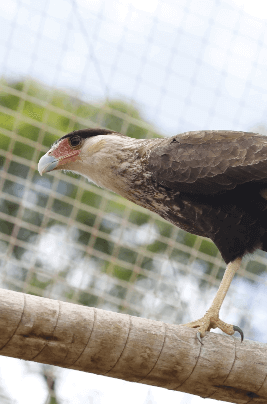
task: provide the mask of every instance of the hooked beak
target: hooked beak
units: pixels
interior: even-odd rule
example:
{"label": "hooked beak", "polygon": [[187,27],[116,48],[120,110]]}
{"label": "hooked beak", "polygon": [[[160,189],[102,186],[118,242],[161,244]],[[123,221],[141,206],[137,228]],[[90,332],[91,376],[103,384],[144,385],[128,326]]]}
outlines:
{"label": "hooked beak", "polygon": [[38,170],[41,176],[45,173],[49,172],[53,170],[58,166],[59,160],[51,155],[45,154],[39,161],[38,166]]}

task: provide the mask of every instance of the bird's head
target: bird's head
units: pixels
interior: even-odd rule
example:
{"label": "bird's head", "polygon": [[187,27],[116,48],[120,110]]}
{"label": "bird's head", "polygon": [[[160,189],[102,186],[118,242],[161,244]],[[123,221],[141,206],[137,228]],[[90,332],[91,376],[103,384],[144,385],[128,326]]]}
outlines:
{"label": "bird's head", "polygon": [[133,149],[137,147],[133,144],[136,140],[110,130],[102,129],[85,129],[72,132],[64,136],[54,143],[50,150],[39,160],[38,168],[40,175],[59,169],[72,171],[85,176],[91,181],[102,187],[104,187],[121,194],[120,190],[125,187],[125,179],[120,173],[124,168],[127,172],[127,167],[130,167],[133,154]]}

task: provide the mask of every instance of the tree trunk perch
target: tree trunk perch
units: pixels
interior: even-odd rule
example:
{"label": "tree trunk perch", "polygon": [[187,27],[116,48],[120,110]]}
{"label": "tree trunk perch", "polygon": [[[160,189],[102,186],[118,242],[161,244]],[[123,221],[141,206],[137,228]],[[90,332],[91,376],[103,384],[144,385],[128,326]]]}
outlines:
{"label": "tree trunk perch", "polygon": [[239,339],[208,332],[201,345],[196,337],[196,331],[182,326],[166,324],[160,322],[39,297],[7,290],[0,289],[0,354],[6,356],[64,367],[117,378],[129,381],[152,385],[234,403],[246,404],[267,403],[267,345],[246,340],[241,344]]}

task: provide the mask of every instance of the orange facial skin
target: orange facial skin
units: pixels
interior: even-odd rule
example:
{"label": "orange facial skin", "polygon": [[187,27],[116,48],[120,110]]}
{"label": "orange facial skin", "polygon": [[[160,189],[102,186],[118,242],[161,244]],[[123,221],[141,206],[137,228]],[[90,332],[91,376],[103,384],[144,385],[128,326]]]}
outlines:
{"label": "orange facial skin", "polygon": [[57,167],[67,163],[67,162],[76,161],[78,156],[80,152],[80,149],[74,149],[70,146],[68,138],[61,140],[60,143],[57,148],[56,148],[48,154],[54,157],[58,160],[58,165]]}

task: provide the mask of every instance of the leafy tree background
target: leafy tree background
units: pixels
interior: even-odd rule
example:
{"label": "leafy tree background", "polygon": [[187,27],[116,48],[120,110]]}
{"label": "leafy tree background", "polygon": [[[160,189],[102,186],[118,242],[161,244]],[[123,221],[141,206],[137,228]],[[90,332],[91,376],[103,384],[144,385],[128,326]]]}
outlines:
{"label": "leafy tree background", "polygon": [[[35,82],[28,81],[26,85],[28,89],[27,94],[46,102],[49,98],[49,105],[55,107],[52,111],[44,106],[28,101],[24,102],[19,119],[10,112],[19,110],[20,96],[10,94],[9,89],[20,91],[24,88],[25,82],[8,82],[2,79],[2,83],[8,88],[8,92],[1,91],[0,96],[0,104],[5,108],[0,115],[0,124],[3,131],[0,135],[0,148],[5,151],[9,150],[13,155],[21,158],[21,162],[11,161],[7,172],[14,176],[14,181],[6,180],[3,185],[3,196],[1,200],[1,211],[7,215],[15,218],[21,205],[5,198],[5,194],[21,198],[25,190],[19,178],[27,179],[29,170],[33,170],[32,183],[43,186],[43,192],[35,190],[29,195],[29,204],[34,200],[33,208],[24,208],[21,218],[24,223],[30,223],[36,226],[41,226],[43,214],[38,212],[34,207],[45,207],[48,199],[49,193],[53,186],[54,177],[50,175],[41,178],[36,170],[38,161],[43,153],[34,147],[33,143],[39,141],[42,120],[51,131],[45,130],[42,136],[42,144],[47,150],[58,137],[53,129],[64,134],[68,131],[89,127],[85,124],[81,124],[80,117],[90,121],[91,125],[103,127],[124,133],[135,138],[154,137],[160,136],[153,127],[145,122],[137,109],[123,101],[117,100],[107,101],[98,105],[90,105],[68,95],[61,91],[50,90]],[[75,236],[75,242],[83,246],[87,245],[92,235],[90,229],[98,219],[96,211],[103,203],[103,192],[100,193],[98,188],[91,184],[90,191],[84,190],[78,181],[69,182],[68,177],[77,178],[72,173],[61,175],[56,191],[56,195],[51,206],[51,211],[62,215],[62,221],[49,218],[46,228],[54,228],[61,231],[66,228],[64,217],[69,217],[74,206],[66,201],[66,197],[75,204],[76,195],[82,193],[81,202],[87,206],[87,210],[77,209],[76,221],[86,226],[85,231],[72,227],[71,231]],[[115,201],[109,200],[105,202],[104,212],[122,218],[126,208],[129,222],[141,227],[149,223],[152,215],[147,211],[138,209],[118,196]],[[142,278],[141,274],[135,274],[130,270],[115,264],[110,270],[110,261],[95,258],[101,272],[125,281],[133,283]],[[27,278],[27,269],[17,268],[16,279],[18,275],[21,282],[27,281],[27,293],[35,293],[39,295],[45,295],[45,290],[51,286],[51,279],[40,282],[34,272]],[[111,257],[115,246],[113,242],[97,237],[93,249]],[[16,238],[30,244],[37,241],[38,234],[21,225]],[[150,243],[145,244],[148,252],[159,254],[164,254],[168,246],[157,237]],[[156,225],[159,236],[170,238],[174,227],[157,217]],[[178,242],[189,247],[194,246],[197,237],[179,230],[177,237]],[[202,240],[199,247],[199,251],[214,257],[218,254],[216,247],[209,240]],[[102,215],[99,229],[102,233],[109,234],[121,225],[113,223]],[[131,264],[135,264],[137,253],[136,249],[120,248],[119,256]],[[170,259],[179,262],[185,263],[190,259],[190,254],[174,248]],[[97,303],[97,297],[92,294],[84,293],[77,298],[79,303],[93,305]],[[14,226],[14,221],[1,220],[1,233],[11,236]],[[18,261],[26,254],[28,250],[15,246],[12,251],[12,256]],[[141,261],[141,266],[151,271],[156,271],[153,258],[147,258]],[[73,269],[68,263],[60,272],[60,277],[66,279]],[[116,288],[112,293],[121,299],[125,297],[126,289]],[[12,139],[4,133],[4,129],[13,131],[15,125],[15,135]],[[204,272],[209,274],[213,266],[204,264]],[[34,119],[39,125],[29,124],[24,117]],[[71,298],[73,293],[71,289],[61,297]],[[5,164],[6,157],[1,156],[1,168]],[[37,265],[45,269],[45,263],[41,260]],[[123,132],[123,125],[127,122],[127,130]],[[135,120],[135,124],[128,121],[129,117]],[[129,310],[120,306],[120,310]],[[38,292],[34,292],[34,288],[38,288]],[[72,113],[72,119],[67,116]],[[13,286],[7,282],[6,286]],[[65,115],[66,110],[69,114]]]}

